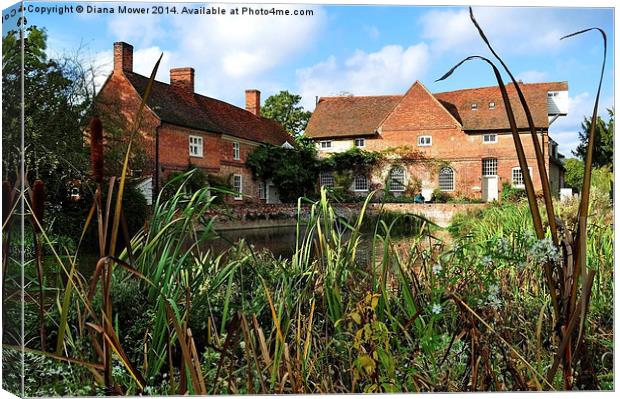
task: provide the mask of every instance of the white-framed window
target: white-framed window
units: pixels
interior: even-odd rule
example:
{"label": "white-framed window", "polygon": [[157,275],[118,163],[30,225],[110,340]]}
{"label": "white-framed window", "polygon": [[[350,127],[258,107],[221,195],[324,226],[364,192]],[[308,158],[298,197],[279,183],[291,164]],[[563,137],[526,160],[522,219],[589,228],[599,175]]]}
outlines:
{"label": "white-framed window", "polygon": [[365,139],[363,138],[357,138],[359,139],[355,139],[355,146],[358,147],[364,147],[365,145]]}
{"label": "white-framed window", "polygon": [[432,144],[432,136],[418,136],[418,146],[431,146]]}
{"label": "white-framed window", "polygon": [[445,167],[440,170],[439,175],[439,190],[446,192],[454,191],[455,186],[454,171],[451,167]]}
{"label": "white-framed window", "polygon": [[331,173],[329,172],[321,172],[319,178],[321,187],[332,188],[334,187],[334,179]]}
{"label": "white-framed window", "polygon": [[259,195],[259,199],[264,200],[266,199],[267,195],[267,186],[265,182],[263,181],[259,181],[258,186]]}
{"label": "white-framed window", "polygon": [[488,106],[490,110],[491,109],[495,109],[496,107],[496,103],[494,102],[489,102]]}
{"label": "white-framed window", "polygon": [[[517,188],[525,188],[524,179],[522,171],[520,167],[513,167],[512,170],[511,177],[512,181],[512,185]],[[531,178],[532,172],[532,168],[528,167],[529,172]]]}
{"label": "white-framed window", "polygon": [[390,170],[389,177],[389,190],[395,192],[401,192],[405,191],[405,170],[400,166],[395,166]]}
{"label": "white-framed window", "polygon": [[369,182],[367,177],[363,175],[356,175],[354,179],[354,191],[359,192],[365,192],[369,190]]}
{"label": "white-framed window", "polygon": [[325,141],[320,141],[320,146],[322,149],[331,148],[332,144],[333,143],[329,140],[323,140]]}
{"label": "white-framed window", "polygon": [[242,175],[236,174],[234,175],[233,176],[233,189],[235,192],[234,200],[240,200],[244,197],[242,196],[243,184]]}
{"label": "white-framed window", "polygon": [[234,142],[233,145],[233,159],[236,160],[240,160],[240,143],[238,142]]}
{"label": "white-framed window", "polygon": [[189,138],[189,152],[190,156],[195,157],[203,157],[203,138],[200,136],[194,136],[190,135]]}
{"label": "white-framed window", "polygon": [[484,144],[493,144],[497,143],[497,134],[483,134],[483,140],[482,140]]}
{"label": "white-framed window", "polygon": [[471,109],[472,111],[476,111],[478,108],[477,103],[472,103],[471,105]]}
{"label": "white-framed window", "polygon": [[482,175],[485,176],[496,176],[497,174],[498,163],[496,158],[487,158],[482,160]]}

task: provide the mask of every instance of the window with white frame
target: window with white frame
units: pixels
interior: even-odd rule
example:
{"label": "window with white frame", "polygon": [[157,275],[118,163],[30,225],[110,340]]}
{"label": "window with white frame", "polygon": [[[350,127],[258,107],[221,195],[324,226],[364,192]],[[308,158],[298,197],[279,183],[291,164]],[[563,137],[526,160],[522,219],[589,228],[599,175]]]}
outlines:
{"label": "window with white frame", "polygon": [[243,188],[242,175],[235,174],[234,176],[233,174],[233,189],[236,193],[234,199],[238,200],[242,199],[242,190]]}
{"label": "window with white frame", "polygon": [[267,186],[265,182],[263,181],[259,181],[258,186],[259,195],[259,199],[263,200],[266,199],[267,195],[266,190],[267,192]]}
{"label": "window with white frame", "polygon": [[369,182],[367,177],[363,175],[356,175],[354,179],[354,191],[363,192],[364,192],[368,191],[369,187]]}
{"label": "window with white frame", "polygon": [[496,107],[496,103],[494,102],[489,102],[488,106],[490,110],[491,109],[495,109]]}
{"label": "window with white frame", "polygon": [[203,157],[203,138],[199,136],[191,136],[190,134],[189,139],[189,152],[190,156],[195,157]]}
{"label": "window with white frame", "polygon": [[390,170],[389,177],[389,190],[391,191],[400,192],[405,191],[405,173],[404,168],[399,166],[395,166]]}
{"label": "window with white frame", "polygon": [[477,110],[478,106],[477,107],[477,103],[473,103],[471,104],[471,108],[473,111]]}
{"label": "window with white frame", "polygon": [[365,139],[361,138],[357,138],[359,139],[355,139],[355,146],[358,147],[364,147],[365,145]]}
{"label": "window with white frame", "polygon": [[454,191],[455,184],[454,177],[454,170],[449,167],[445,167],[440,170],[439,175],[439,190],[446,192]]}
{"label": "window with white frame", "polygon": [[486,144],[492,144],[497,143],[497,134],[483,134],[483,143]]}
{"label": "window with white frame", "polygon": [[334,179],[331,173],[329,172],[321,172],[320,177],[319,175],[320,185],[327,188],[333,188],[334,186]]}
{"label": "window with white frame", "polygon": [[482,175],[485,176],[496,176],[497,174],[497,167],[498,163],[496,158],[488,158],[482,160]]}
{"label": "window with white frame", "polygon": [[233,145],[233,159],[236,160],[240,160],[240,143],[238,142],[234,142]]}
{"label": "window with white frame", "polygon": [[418,146],[431,146],[432,144],[432,137],[430,136],[419,136],[418,139]]}
{"label": "window with white frame", "polygon": [[331,148],[332,144],[333,143],[329,140],[325,140],[320,142],[320,147],[323,149]]}
{"label": "window with white frame", "polygon": [[[520,167],[516,167],[512,168],[512,185],[517,188],[525,188],[524,179],[522,171]],[[532,172],[532,168],[528,167],[529,172],[531,177]]]}

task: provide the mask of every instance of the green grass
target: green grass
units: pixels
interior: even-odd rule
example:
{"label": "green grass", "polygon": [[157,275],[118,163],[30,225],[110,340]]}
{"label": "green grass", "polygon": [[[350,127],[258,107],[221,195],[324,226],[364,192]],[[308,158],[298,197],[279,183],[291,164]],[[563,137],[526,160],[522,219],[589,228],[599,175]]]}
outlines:
{"label": "green grass", "polygon": [[[181,393],[181,373],[185,373],[185,390],[200,393],[202,381],[208,394],[242,393],[415,392],[482,390],[562,389],[562,379],[545,382],[544,374],[554,357],[554,348],[558,345],[540,262],[525,202],[492,207],[455,219],[450,240],[441,241],[428,234],[429,230],[419,227],[409,232],[408,249],[397,248],[391,232],[399,218],[366,218],[365,208],[352,220],[340,219],[325,195],[311,205],[309,220],[298,220],[296,249],[291,259],[277,259],[267,250],[256,253],[242,241],[224,253],[209,252],[207,242],[215,237],[210,219],[201,217],[215,199],[209,189],[187,194],[181,189],[168,200],[160,202],[147,228],[132,239],[134,273],[117,266],[111,276],[112,315],[115,332],[129,359],[146,381],[144,392],[162,394]],[[613,326],[607,315],[612,312],[613,232],[606,215],[591,219],[587,263],[598,272],[593,290],[587,336],[594,368],[604,387],[611,387],[612,364],[602,356],[613,350]],[[74,310],[69,316],[63,356],[88,360],[96,351]],[[85,367],[70,363],[75,377],[74,392],[101,392],[101,388]],[[138,393],[140,387],[121,362],[114,361],[112,378],[127,394]],[[31,393],[59,392],[56,374],[28,386]],[[369,261],[360,263],[357,255],[362,237],[377,244]],[[27,363],[30,372],[40,374],[56,360]],[[72,309],[81,309],[77,286],[71,295]],[[48,312],[48,330],[54,330],[57,311]],[[103,299],[99,290],[91,305],[99,309]],[[190,354],[182,353],[181,340]],[[30,325],[36,337],[37,322]],[[127,252],[120,257],[130,262]]]}

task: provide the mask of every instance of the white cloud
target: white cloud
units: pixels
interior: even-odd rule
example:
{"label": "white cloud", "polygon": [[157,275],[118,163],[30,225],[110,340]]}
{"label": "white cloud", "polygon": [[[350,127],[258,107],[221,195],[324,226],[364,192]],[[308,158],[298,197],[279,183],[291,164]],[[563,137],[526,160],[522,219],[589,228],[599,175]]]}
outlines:
{"label": "white cloud", "polygon": [[532,83],[543,82],[548,80],[548,74],[545,72],[534,70],[529,70],[517,74],[516,78],[526,83]]}
{"label": "white cloud", "polygon": [[[518,54],[545,51],[557,51],[559,46],[559,40],[561,36],[572,29],[567,22],[558,17],[552,9],[527,8],[489,7],[475,7],[473,11],[476,19],[496,50]],[[470,18],[468,9],[456,10],[447,9],[430,11],[422,16],[419,21],[422,28],[422,37],[430,41],[429,45],[434,52],[441,53],[447,51],[454,51],[465,54],[476,53],[486,49],[486,45],[482,41]]]}
{"label": "white cloud", "polygon": [[[587,92],[583,92],[571,97],[569,95],[568,109],[567,116],[560,117],[550,126],[550,134],[551,138],[558,142],[560,151],[568,157],[572,156],[571,151],[575,149],[579,143],[579,134],[584,117],[591,117],[594,101],[594,97]],[[609,120],[606,109],[612,107],[614,103],[612,98],[606,98],[600,100],[599,111],[599,115],[605,120]]]}
{"label": "white cloud", "polygon": [[166,37],[166,33],[163,27],[163,19],[158,15],[115,14],[115,16],[109,19],[107,27],[109,32],[118,40],[128,42],[132,44],[137,48],[151,45],[157,40]]}
{"label": "white cloud", "polygon": [[[241,15],[178,15],[165,20],[151,20],[142,15],[128,15],[113,17],[114,21],[108,24],[108,28],[118,40],[130,42],[135,48],[134,71],[148,76],[162,48],[165,54],[157,79],[168,83],[168,71],[170,67],[194,67],[196,72],[196,92],[240,105],[243,100],[245,88],[257,88],[264,92],[279,85],[265,77],[267,73],[301,55],[318,38],[326,19],[325,11],[319,6],[272,5],[260,4],[260,8],[286,10],[313,10],[314,16],[291,16],[263,15],[259,16]],[[226,9],[236,8],[235,4],[225,5]]]}
{"label": "white cloud", "polygon": [[374,25],[372,26],[364,26],[363,30],[367,33],[370,38],[374,40],[378,39],[380,37],[380,33],[379,29],[375,26]]}
{"label": "white cloud", "polygon": [[[187,17],[176,19],[175,24],[179,38],[178,57],[174,60],[184,64],[175,66],[194,66],[196,70],[196,80],[197,90],[210,96],[230,101],[238,104],[243,101],[243,94],[245,89],[253,88],[260,89],[266,96],[270,87],[278,85],[265,77],[268,73],[286,62],[290,62],[304,54],[304,50],[313,44],[320,31],[325,19],[325,12],[320,7],[313,7],[314,17],[296,17],[260,16],[260,23],[256,22],[256,16],[231,16],[227,18],[213,18],[209,24],[187,24]],[[299,7],[291,6],[275,6],[279,8],[295,9]]]}
{"label": "white cloud", "polygon": [[308,68],[297,70],[299,89],[304,107],[312,109],[316,96],[327,96],[347,92],[356,95],[376,95],[398,93],[402,93],[417,79],[421,79],[425,74],[429,65],[429,48],[424,42],[406,48],[396,45],[388,45],[376,52],[368,53],[357,49],[350,57],[343,62],[338,62],[335,56],[330,56],[326,60]]}

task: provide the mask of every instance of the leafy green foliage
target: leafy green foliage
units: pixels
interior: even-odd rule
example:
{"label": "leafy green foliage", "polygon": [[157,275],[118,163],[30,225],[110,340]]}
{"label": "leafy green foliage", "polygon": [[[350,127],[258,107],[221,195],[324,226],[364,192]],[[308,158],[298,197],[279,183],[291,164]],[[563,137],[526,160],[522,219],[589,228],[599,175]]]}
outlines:
{"label": "leafy green foliage", "polygon": [[308,197],[315,195],[319,168],[319,164],[316,158],[316,150],[310,146],[301,146],[293,149],[289,149],[278,146],[268,145],[262,145],[249,154],[246,164],[252,171],[255,177],[264,181],[271,180],[278,189],[281,202],[293,202],[302,197]]}
{"label": "leafy green foliage", "polygon": [[527,198],[527,192],[522,188],[518,188],[509,183],[505,182],[502,185],[501,197],[502,201],[515,202],[519,201],[523,199]]}
{"label": "leafy green foliage", "polygon": [[[65,184],[68,179],[82,178],[88,169],[88,157],[83,145],[82,134],[86,116],[94,94],[94,88],[90,84],[91,75],[77,60],[66,58],[50,59],[47,55],[47,33],[34,25],[25,29],[24,66],[24,127],[26,148],[25,155],[25,167],[30,181],[36,177],[45,182],[48,198],[53,198],[56,204],[66,197],[66,188]],[[3,141],[3,176],[14,179],[16,175],[20,141],[21,113],[21,67],[20,40],[18,32],[10,31],[3,38],[2,119]]]}
{"label": "leafy green foliage", "polygon": [[362,150],[358,148],[352,148],[344,152],[334,153],[325,158],[321,162],[321,169],[328,171],[346,172],[350,171],[356,174],[368,174],[377,164],[385,158],[382,153]]}
{"label": "leafy green foliage", "polygon": [[[614,139],[614,108],[607,109],[609,118],[607,122],[599,116],[597,120],[593,157],[593,167],[599,167],[608,166],[613,169]],[[591,118],[584,117],[579,134],[580,143],[577,148],[573,151],[573,155],[585,160],[587,145],[588,133],[591,127]]]}
{"label": "leafy green foliage", "polygon": [[[217,189],[224,190],[230,190],[230,185],[226,180],[221,177],[205,173],[202,169],[194,167],[190,163],[184,171],[171,173],[162,189],[162,198],[167,199],[172,198],[180,188],[187,193],[194,193],[202,189],[206,186],[210,186]],[[185,179],[181,179],[181,177],[185,175],[189,176]],[[221,199],[217,202],[222,202]]]}
{"label": "leafy green foliage", "polygon": [[303,107],[299,105],[302,96],[283,91],[280,92],[267,98],[261,110],[261,116],[278,121],[293,137],[297,138],[301,136],[306,127],[311,115],[311,111],[306,111]]}
{"label": "leafy green foliage", "polygon": [[584,164],[582,160],[575,158],[569,158],[564,163],[565,170],[564,179],[564,185],[567,187],[572,189],[577,192],[581,191],[582,187],[584,172]]}

